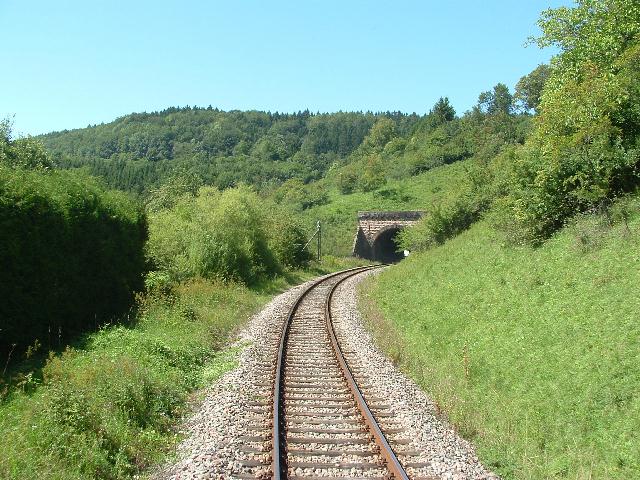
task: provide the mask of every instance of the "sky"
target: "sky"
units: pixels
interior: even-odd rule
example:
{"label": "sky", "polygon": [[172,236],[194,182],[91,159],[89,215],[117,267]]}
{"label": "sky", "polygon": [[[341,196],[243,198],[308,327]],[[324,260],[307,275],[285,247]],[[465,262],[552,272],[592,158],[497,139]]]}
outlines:
{"label": "sky", "polygon": [[0,0],[0,118],[13,117],[15,134],[31,135],[111,121],[130,112],[155,111],[172,106],[213,106],[225,110],[314,111],[397,111],[427,113],[440,96],[447,96],[460,114],[474,106],[480,93],[501,81],[513,88],[518,80],[556,52],[524,44],[529,36],[540,33],[535,23],[543,10],[573,3],[568,0],[385,0],[302,0],[288,1],[230,0],[226,1],[110,0]]}

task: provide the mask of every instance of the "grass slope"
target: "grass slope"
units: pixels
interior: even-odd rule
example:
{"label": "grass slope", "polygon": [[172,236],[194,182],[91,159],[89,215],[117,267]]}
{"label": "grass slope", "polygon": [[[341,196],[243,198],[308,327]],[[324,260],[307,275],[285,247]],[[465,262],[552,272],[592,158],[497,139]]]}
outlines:
{"label": "grass slope", "polygon": [[640,242],[640,199],[627,205],[634,213],[628,225],[607,226],[603,217],[585,217],[537,249],[504,247],[484,221],[441,246],[416,255],[385,272],[363,287],[363,301],[380,344],[435,400],[464,436],[473,440],[484,463],[506,478],[630,479],[640,477],[640,325],[637,318],[640,311],[640,257],[637,252]]}

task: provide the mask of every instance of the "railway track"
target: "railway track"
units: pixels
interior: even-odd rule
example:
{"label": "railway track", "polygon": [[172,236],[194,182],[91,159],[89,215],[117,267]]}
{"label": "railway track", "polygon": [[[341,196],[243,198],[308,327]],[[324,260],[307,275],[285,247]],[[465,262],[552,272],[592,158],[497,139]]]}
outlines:
{"label": "railway track", "polygon": [[[160,480],[202,480],[206,479],[253,480],[281,479],[300,480],[341,479],[388,480],[407,477],[413,480],[460,479],[479,480],[500,480],[480,463],[471,446],[438,418],[435,406],[415,383],[403,376],[375,346],[357,311],[356,277],[351,277],[369,269],[361,268],[337,273],[282,293],[251,319],[238,336],[238,366],[223,376],[209,391],[195,414],[185,425],[186,438],[181,444],[181,459],[151,477]],[[388,446],[396,457],[391,457]]]}
{"label": "railway track", "polygon": [[415,472],[428,465],[412,462],[412,457],[419,457],[419,453],[406,449],[411,441],[403,436],[403,430],[394,418],[392,405],[384,399],[367,394],[368,386],[376,381],[375,372],[366,371],[349,351],[341,349],[339,336],[333,327],[331,311],[333,295],[339,285],[348,278],[375,267],[361,267],[340,272],[317,281],[304,290],[290,310],[277,341],[277,358],[274,368],[264,372],[271,376],[272,397],[270,402],[256,402],[255,407],[267,409],[271,407],[270,435],[265,432],[266,421],[256,425],[254,431],[246,440],[260,442],[263,448],[254,449],[249,444],[244,451],[250,454],[242,463],[244,467],[261,466],[269,459],[271,466],[255,475],[243,475],[238,478],[271,478],[297,480],[327,478],[355,478],[372,480],[433,478],[428,476],[408,475],[404,466]]}

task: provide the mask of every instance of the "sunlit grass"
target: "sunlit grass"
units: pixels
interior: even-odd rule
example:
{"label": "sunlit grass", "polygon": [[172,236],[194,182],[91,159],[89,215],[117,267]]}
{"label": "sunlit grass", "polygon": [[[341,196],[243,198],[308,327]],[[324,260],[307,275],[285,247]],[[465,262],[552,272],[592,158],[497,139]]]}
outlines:
{"label": "sunlit grass", "polygon": [[[141,300],[136,314],[122,324],[108,326],[79,340],[63,352],[51,354],[48,360],[31,358],[18,363],[0,382],[0,479],[125,479],[137,475],[171,455],[179,438],[175,427],[186,412],[189,399],[202,387],[213,382],[235,365],[238,349],[229,347],[229,341],[249,317],[276,294],[315,276],[352,266],[358,261],[326,256],[321,263],[313,262],[309,269],[292,271],[272,279],[264,278],[250,288],[240,284],[193,279],[173,287],[170,294],[155,294]],[[14,352],[14,360],[20,360],[21,352]]]}
{"label": "sunlit grass", "polygon": [[441,410],[445,412],[461,433],[476,444],[483,462],[506,478],[630,479],[640,476],[640,325],[637,318],[640,311],[640,235],[639,200],[627,202],[632,213],[631,220],[608,227],[601,217],[585,216],[537,249],[506,247],[484,221],[444,245],[416,255],[380,275],[362,288],[366,309],[383,348],[434,398]]}

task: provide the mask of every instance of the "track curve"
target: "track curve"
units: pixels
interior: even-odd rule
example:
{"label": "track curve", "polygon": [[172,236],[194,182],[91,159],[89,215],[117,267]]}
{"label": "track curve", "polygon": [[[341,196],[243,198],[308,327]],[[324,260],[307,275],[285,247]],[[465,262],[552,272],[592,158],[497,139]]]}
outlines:
{"label": "track curve", "polygon": [[[409,479],[384,432],[399,433],[392,428],[393,419],[388,419],[386,425],[381,426],[372,410],[381,417],[386,418],[384,400],[368,397],[371,407],[354,378],[348,362],[341,348],[332,324],[331,305],[334,292],[342,282],[355,275],[377,267],[369,266],[342,271],[316,281],[303,291],[290,310],[281,333],[274,379],[272,416],[272,470],[274,478],[295,480],[321,477],[326,478]],[[390,443],[408,443],[396,438]]]}

